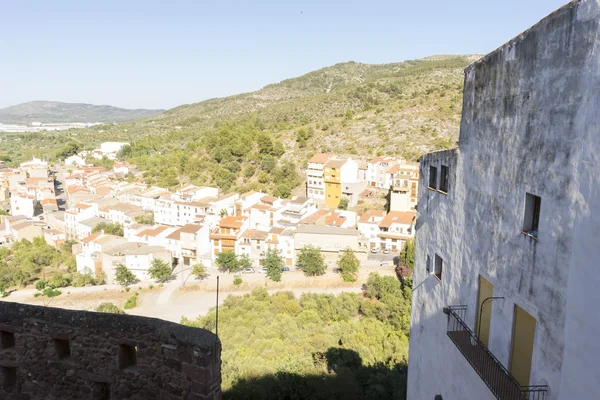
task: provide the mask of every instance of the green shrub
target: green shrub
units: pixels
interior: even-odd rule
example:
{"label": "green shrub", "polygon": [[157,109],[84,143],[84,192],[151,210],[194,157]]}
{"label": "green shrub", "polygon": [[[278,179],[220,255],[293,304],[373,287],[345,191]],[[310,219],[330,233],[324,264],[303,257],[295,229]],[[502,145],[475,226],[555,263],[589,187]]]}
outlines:
{"label": "green shrub", "polygon": [[47,288],[43,290],[42,294],[47,297],[54,297],[58,296],[62,293],[60,290],[51,288]]}
{"label": "green shrub", "polygon": [[97,312],[109,313],[118,314],[125,314],[124,311],[112,303],[108,302],[103,302],[94,310]]}
{"label": "green shrub", "polygon": [[128,298],[124,306],[124,309],[131,309],[136,307],[137,305],[137,294]]}
{"label": "green shrub", "polygon": [[235,277],[233,281],[234,285],[238,286],[242,284],[242,278],[238,276],[239,277]]}
{"label": "green shrub", "polygon": [[35,288],[40,291],[45,289],[47,285],[47,281],[44,280],[40,280],[36,283]]}

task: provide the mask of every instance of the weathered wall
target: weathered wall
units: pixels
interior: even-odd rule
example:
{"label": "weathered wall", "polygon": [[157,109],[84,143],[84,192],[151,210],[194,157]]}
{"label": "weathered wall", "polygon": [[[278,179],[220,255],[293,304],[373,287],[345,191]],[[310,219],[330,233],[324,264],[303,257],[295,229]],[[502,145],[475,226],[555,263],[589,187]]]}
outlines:
{"label": "weathered wall", "polygon": [[[467,324],[474,327],[479,274],[494,285],[495,295],[506,297],[493,303],[489,348],[505,366],[509,367],[514,305],[519,305],[537,320],[530,384],[547,384],[550,388],[545,400],[568,398],[596,398],[600,389],[597,361],[600,356],[600,346],[590,339],[600,327],[589,299],[600,300],[596,290],[600,283],[597,273],[599,216],[593,212],[600,210],[599,114],[599,1],[585,0],[569,3],[518,37],[466,69],[461,132],[455,167],[455,179],[447,196],[425,189],[420,192],[409,368],[409,400],[421,400],[441,393],[444,399],[493,399],[489,391],[466,362],[456,362],[453,354],[459,352],[445,335],[446,326],[442,306],[468,304]],[[538,241],[521,233],[526,192],[542,197]],[[425,273],[425,255],[435,253],[444,257],[444,275],[441,283]],[[422,157],[421,185],[427,185],[430,163],[441,163],[445,154],[436,153]]]}
{"label": "weathered wall", "polygon": [[2,380],[0,387],[0,398],[5,399],[221,399],[221,366],[221,345],[216,336],[208,331],[184,326],[152,318],[67,310],[5,302],[0,302],[0,376]]}

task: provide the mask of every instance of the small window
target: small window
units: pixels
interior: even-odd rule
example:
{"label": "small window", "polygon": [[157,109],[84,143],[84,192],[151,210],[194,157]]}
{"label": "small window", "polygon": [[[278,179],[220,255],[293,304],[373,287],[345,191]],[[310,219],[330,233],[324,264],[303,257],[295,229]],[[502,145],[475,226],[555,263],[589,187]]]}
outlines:
{"label": "small window", "polygon": [[431,273],[431,260],[429,255],[427,255],[426,260],[426,271],[427,273]]}
{"label": "small window", "polygon": [[123,344],[124,345],[120,345],[118,357],[118,361],[119,369],[124,369],[128,368],[135,367],[137,363],[137,355],[136,357],[137,350],[136,346],[127,345]]}
{"label": "small window", "polygon": [[15,345],[15,336],[13,332],[4,331],[0,331],[0,349],[4,349],[13,348]]}
{"label": "small window", "polygon": [[441,168],[440,177],[440,181],[439,190],[445,193],[449,192],[448,191],[449,167],[442,165]]}
{"label": "small window", "polygon": [[429,171],[429,188],[433,189],[437,189],[437,168],[433,166],[430,166]]}
{"label": "small window", "polygon": [[442,259],[438,254],[435,254],[435,262],[433,274],[441,281],[442,277],[443,260]]}
{"label": "small window", "polygon": [[58,339],[54,339],[54,345],[56,353],[58,359],[64,359],[70,357],[70,345],[69,340]]}
{"label": "small window", "polygon": [[16,385],[17,381],[17,371],[16,367],[0,367],[2,375],[2,386],[5,391],[12,391]]}
{"label": "small window", "polygon": [[523,227],[523,232],[528,234],[534,237],[538,236],[539,221],[540,215],[541,202],[541,198],[530,193],[526,193],[525,211]]}

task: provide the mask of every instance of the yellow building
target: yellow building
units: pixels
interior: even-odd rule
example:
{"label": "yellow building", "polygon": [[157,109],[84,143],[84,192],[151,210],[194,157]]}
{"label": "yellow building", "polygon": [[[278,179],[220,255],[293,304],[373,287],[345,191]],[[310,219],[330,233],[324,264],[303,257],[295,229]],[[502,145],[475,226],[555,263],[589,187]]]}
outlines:
{"label": "yellow building", "polygon": [[329,161],[325,165],[324,172],[325,194],[325,206],[330,207],[337,208],[342,197],[341,173],[342,173],[341,169],[348,160],[338,160],[334,159]]}

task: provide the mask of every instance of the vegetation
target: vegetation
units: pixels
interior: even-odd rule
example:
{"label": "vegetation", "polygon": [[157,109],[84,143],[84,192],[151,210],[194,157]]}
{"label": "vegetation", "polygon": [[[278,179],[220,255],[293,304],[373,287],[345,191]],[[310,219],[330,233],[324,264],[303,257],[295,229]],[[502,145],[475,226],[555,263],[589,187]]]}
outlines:
{"label": "vegetation", "polygon": [[252,265],[251,261],[248,256],[244,255],[237,255],[232,251],[225,251],[218,254],[215,261],[216,263],[222,271],[231,272],[229,273],[239,272],[243,268],[249,267]]}
{"label": "vegetation", "polygon": [[405,244],[402,249],[399,255],[399,263],[411,269],[415,268],[414,267],[415,239],[409,239]]}
{"label": "vegetation", "polygon": [[13,165],[33,155],[55,159],[66,143],[74,143],[87,150],[106,140],[122,140],[131,143],[120,151],[120,157],[138,165],[146,183],[172,188],[188,182],[200,185],[217,185],[225,191],[261,190],[284,196],[290,195],[303,181],[299,170],[315,152],[347,153],[370,157],[378,153],[401,156],[414,161],[424,152],[447,148],[454,145],[458,135],[462,99],[463,69],[475,58],[458,56],[454,57],[439,57],[380,65],[369,65],[352,62],[339,64],[268,86],[256,92],[181,106],[149,119],[114,125],[105,125],[54,133],[5,133],[0,144],[0,156],[10,160]]}
{"label": "vegetation", "polygon": [[126,313],[117,306],[112,303],[108,302],[103,302],[94,310],[97,312],[109,313],[118,314],[124,314]]}
{"label": "vegetation", "polygon": [[155,221],[154,220],[154,214],[152,213],[146,213],[138,215],[135,217],[135,221],[140,224],[154,225]]}
{"label": "vegetation", "polygon": [[119,264],[115,269],[115,282],[124,287],[127,287],[137,281],[136,275],[132,272],[123,264]]}
{"label": "vegetation", "polygon": [[136,307],[137,305],[137,299],[138,295],[136,294],[127,299],[125,305],[124,304],[124,309],[131,309]]}
{"label": "vegetation", "polygon": [[241,277],[237,276],[236,276],[233,281],[233,284],[237,286],[240,286],[243,282]]}
{"label": "vegetation", "polygon": [[337,262],[338,269],[341,274],[344,281],[347,282],[356,282],[358,275],[358,271],[360,264],[360,262],[356,256],[355,252],[350,248],[346,248],[342,253],[339,258]]}
{"label": "vegetation", "polygon": [[94,233],[102,231],[106,234],[109,234],[123,237],[124,236],[124,232],[123,227],[121,224],[114,222],[116,223],[108,222],[102,222],[98,224],[92,229],[92,233]]}
{"label": "vegetation", "polygon": [[[388,279],[373,275],[366,286],[374,296],[345,293],[337,296],[322,294],[304,294],[298,299],[290,291],[268,295],[265,289],[257,289],[243,296],[229,296],[219,308],[219,335],[223,345],[222,370],[224,397],[232,399],[404,399],[406,395],[406,367],[408,346],[410,298],[400,288],[399,282],[393,278],[393,285],[388,285]],[[192,321],[184,318],[181,323],[211,330],[215,329],[215,310],[211,309],[207,316]]]}
{"label": "vegetation", "polygon": [[[0,248],[0,287],[7,288],[14,286],[23,287],[37,279],[44,272],[49,272],[56,271],[61,267],[71,271],[75,270],[75,259],[73,255],[63,249],[59,250],[46,243],[43,237],[35,237],[32,242],[25,239],[15,243],[10,247],[4,247]],[[69,278],[60,275],[52,276],[54,287],[62,287],[62,283]]]}
{"label": "vegetation", "polygon": [[309,276],[313,276],[324,275],[326,270],[326,266],[324,258],[320,251],[320,248],[311,246],[310,245],[302,248],[299,252],[297,258],[296,266],[303,271],[305,275]]}
{"label": "vegetation", "polygon": [[272,280],[278,282],[281,280],[282,270],[283,265],[284,267],[284,261],[279,252],[275,249],[268,249],[264,256],[263,261],[263,265],[266,269],[266,275]]}
{"label": "vegetation", "polygon": [[203,263],[198,263],[193,266],[191,274],[195,276],[198,279],[205,279],[209,275],[206,268]]}
{"label": "vegetation", "polygon": [[161,283],[168,281],[172,277],[173,270],[172,266],[168,263],[158,258],[154,258],[151,263],[151,267],[147,270],[151,278],[156,280]]}
{"label": "vegetation", "polygon": [[349,205],[349,201],[348,198],[344,197],[342,197],[339,203],[338,208],[338,209],[343,210],[347,210]]}

